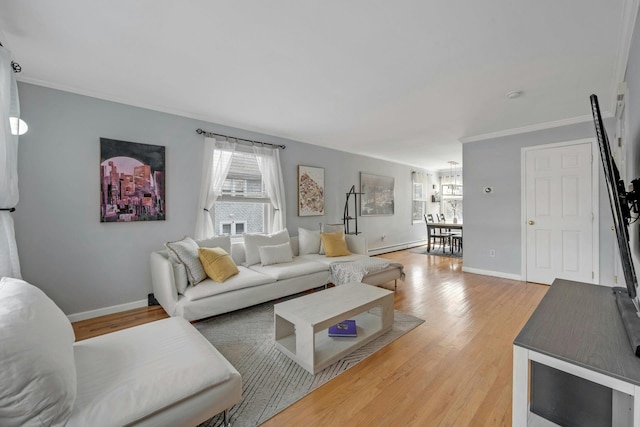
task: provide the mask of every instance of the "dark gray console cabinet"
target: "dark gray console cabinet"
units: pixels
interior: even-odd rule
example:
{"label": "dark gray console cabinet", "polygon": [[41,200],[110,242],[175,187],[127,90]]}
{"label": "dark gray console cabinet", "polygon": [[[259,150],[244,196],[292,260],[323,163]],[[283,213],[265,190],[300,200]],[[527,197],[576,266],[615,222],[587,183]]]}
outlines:
{"label": "dark gray console cabinet", "polygon": [[[589,398],[603,399],[602,386],[611,390],[611,406],[605,405],[605,409],[611,417],[611,426],[640,426],[640,359],[633,354],[611,289],[607,287],[557,279],[513,342],[513,426],[526,426],[531,418],[529,392],[531,366],[538,366],[543,377],[532,378],[531,385],[539,388],[530,394],[544,397],[548,403],[554,400],[553,392],[561,396],[564,390],[578,389],[580,394],[577,399],[572,399],[570,413],[559,414],[562,425],[571,425],[584,417],[589,418],[589,411],[597,410]],[[590,381],[594,387],[580,387],[581,381]],[[568,417],[569,422],[562,421],[562,417]],[[560,373],[554,379],[554,372]],[[600,392],[590,392],[599,388]]]}

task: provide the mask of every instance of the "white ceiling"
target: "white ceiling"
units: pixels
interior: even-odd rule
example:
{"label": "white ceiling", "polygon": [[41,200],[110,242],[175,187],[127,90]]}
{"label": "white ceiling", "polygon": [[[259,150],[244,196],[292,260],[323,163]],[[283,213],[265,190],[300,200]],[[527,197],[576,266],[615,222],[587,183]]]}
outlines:
{"label": "white ceiling", "polygon": [[[447,169],[449,160],[462,161],[461,140],[473,140],[480,136],[502,134],[509,130],[589,120],[589,94],[598,93],[603,109],[612,111],[618,81],[622,81],[638,0],[436,1],[333,0],[319,1],[281,0],[212,1],[126,0],[105,1],[55,0],[1,1],[0,6],[0,39],[23,69],[19,80],[338,149],[430,169]],[[504,94],[515,89],[525,91],[522,97],[509,101]]]}

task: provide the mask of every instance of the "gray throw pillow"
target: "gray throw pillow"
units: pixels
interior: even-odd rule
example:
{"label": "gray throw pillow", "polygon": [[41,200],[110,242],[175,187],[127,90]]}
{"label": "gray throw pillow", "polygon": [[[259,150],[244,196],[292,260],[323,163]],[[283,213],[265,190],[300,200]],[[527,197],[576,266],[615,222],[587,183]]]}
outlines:
{"label": "gray throw pillow", "polygon": [[186,237],[178,241],[170,242],[165,244],[172,259],[184,265],[186,270],[188,279],[191,285],[196,285],[208,277],[200,261],[198,254],[199,245],[194,240],[188,237]]}

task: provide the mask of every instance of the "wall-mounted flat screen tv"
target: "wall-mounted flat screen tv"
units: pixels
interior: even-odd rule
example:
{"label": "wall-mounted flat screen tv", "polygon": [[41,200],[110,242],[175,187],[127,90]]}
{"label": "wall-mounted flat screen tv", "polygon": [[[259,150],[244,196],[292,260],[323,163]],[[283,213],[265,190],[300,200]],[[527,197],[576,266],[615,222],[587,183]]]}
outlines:
{"label": "wall-mounted flat screen tv", "polygon": [[590,99],[598,143],[612,212],[618,247],[622,264],[627,291],[629,295],[634,301],[636,308],[640,313],[640,305],[638,301],[637,290],[638,284],[635,270],[631,255],[631,251],[629,243],[629,230],[628,226],[631,216],[629,205],[634,203],[634,198],[629,197],[613,157],[608,138],[602,119],[597,96],[592,94]]}
{"label": "wall-mounted flat screen tv", "polygon": [[638,284],[629,241],[629,225],[632,220],[631,212],[638,213],[638,197],[640,193],[640,180],[636,179],[632,180],[633,190],[627,192],[622,178],[614,160],[606,131],[602,119],[597,96],[592,94],[590,99],[597,138],[612,212],[618,246],[626,287],[626,294],[614,287],[617,304],[631,345],[635,355],[640,357],[640,303],[637,290]]}

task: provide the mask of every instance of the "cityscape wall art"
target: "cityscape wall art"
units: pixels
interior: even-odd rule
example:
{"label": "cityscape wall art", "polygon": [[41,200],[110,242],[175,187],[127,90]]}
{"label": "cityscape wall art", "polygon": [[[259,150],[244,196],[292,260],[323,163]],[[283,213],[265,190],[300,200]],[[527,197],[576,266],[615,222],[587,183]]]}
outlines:
{"label": "cityscape wall art", "polygon": [[156,145],[122,141],[104,138],[100,138],[100,222],[124,222],[165,220],[166,212],[165,187],[165,147]]}

